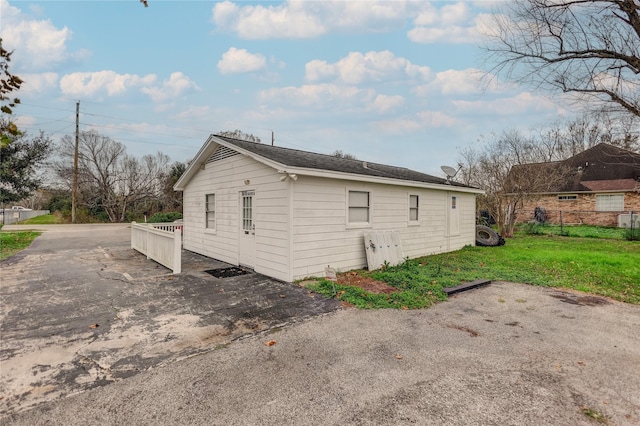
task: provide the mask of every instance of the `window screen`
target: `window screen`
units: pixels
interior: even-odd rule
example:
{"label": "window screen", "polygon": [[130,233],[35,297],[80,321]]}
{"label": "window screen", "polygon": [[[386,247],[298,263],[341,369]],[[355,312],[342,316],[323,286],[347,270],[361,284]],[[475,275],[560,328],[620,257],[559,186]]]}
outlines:
{"label": "window screen", "polygon": [[409,198],[409,219],[412,221],[417,221],[419,216],[418,217],[419,209],[419,199],[418,195],[410,195]]}
{"label": "window screen", "polygon": [[206,229],[215,229],[215,194],[206,194]]}
{"label": "window screen", "polygon": [[596,211],[624,211],[624,194],[603,194],[601,195],[596,195]]}
{"label": "window screen", "polygon": [[361,191],[349,191],[349,223],[369,223],[369,215],[370,201],[369,192]]}

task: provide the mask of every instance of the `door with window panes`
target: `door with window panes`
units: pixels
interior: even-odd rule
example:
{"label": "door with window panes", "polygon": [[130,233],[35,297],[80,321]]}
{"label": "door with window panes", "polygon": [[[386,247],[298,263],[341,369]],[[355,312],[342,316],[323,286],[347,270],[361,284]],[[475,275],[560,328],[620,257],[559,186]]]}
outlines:
{"label": "door with window panes", "polygon": [[241,191],[239,195],[240,219],[239,250],[239,264],[249,267],[254,268],[255,264],[255,253],[256,249],[255,238],[255,210],[254,206],[255,190],[248,190],[246,191]]}

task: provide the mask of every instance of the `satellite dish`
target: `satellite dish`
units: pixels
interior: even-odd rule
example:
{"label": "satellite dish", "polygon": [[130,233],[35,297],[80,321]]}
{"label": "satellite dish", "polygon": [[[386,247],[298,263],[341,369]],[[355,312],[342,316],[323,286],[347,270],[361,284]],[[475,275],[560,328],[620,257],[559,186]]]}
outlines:
{"label": "satellite dish", "polygon": [[441,170],[447,175],[447,179],[449,179],[455,176],[457,173],[459,169],[457,170],[454,168],[449,166],[443,165],[442,167],[441,165]]}

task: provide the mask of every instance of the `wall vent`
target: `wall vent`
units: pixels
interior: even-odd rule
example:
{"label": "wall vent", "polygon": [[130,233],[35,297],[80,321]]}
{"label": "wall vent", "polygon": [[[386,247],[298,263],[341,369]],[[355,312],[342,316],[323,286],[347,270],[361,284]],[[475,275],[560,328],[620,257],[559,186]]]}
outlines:
{"label": "wall vent", "polygon": [[211,155],[207,161],[207,163],[209,163],[225,159],[239,154],[238,152],[229,148],[223,146],[219,146],[213,154]]}

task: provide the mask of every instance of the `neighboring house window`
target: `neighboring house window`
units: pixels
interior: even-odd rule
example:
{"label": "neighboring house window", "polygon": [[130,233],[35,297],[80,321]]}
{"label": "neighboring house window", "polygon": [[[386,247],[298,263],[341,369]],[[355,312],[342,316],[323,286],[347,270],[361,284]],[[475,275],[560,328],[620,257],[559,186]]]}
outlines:
{"label": "neighboring house window", "polygon": [[370,219],[370,196],[369,192],[361,191],[348,191],[349,196],[348,223],[369,223]]}
{"label": "neighboring house window", "polygon": [[216,225],[215,210],[215,194],[206,194],[206,228],[215,230]]}
{"label": "neighboring house window", "polygon": [[596,194],[596,211],[624,211],[624,194]]}
{"label": "neighboring house window", "polygon": [[456,196],[452,196],[451,199],[451,207],[452,209],[456,209],[457,207],[457,200]]}
{"label": "neighboring house window", "polygon": [[558,200],[561,201],[573,201],[577,200],[577,195],[558,195]]}
{"label": "neighboring house window", "polygon": [[412,221],[418,221],[419,215],[418,216],[419,210],[419,199],[418,195],[409,195],[409,220]]}

